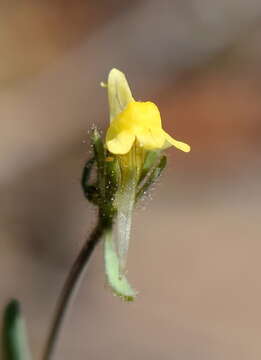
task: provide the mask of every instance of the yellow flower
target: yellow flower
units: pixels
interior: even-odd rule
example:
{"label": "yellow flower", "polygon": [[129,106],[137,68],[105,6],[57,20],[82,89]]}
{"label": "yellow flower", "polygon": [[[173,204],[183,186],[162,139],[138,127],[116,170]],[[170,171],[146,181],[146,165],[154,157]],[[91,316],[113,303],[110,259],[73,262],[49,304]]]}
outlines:
{"label": "yellow flower", "polygon": [[108,82],[108,88],[110,108],[110,118],[111,122],[106,135],[106,146],[112,154],[123,155],[128,153],[135,144],[145,150],[162,150],[167,148],[173,146],[185,152],[190,152],[190,146],[182,142],[175,140],[162,129],[160,112],[155,104],[151,102],[136,102],[133,98],[126,79],[123,73],[116,69],[112,69],[109,75]]}
{"label": "yellow flower", "polygon": [[118,177],[117,189],[113,197],[113,205],[116,210],[115,222],[116,230],[112,239],[105,239],[105,257],[106,271],[109,283],[116,293],[128,299],[135,297],[135,293],[129,285],[124,274],[129,244],[133,210],[140,193],[144,193],[147,188],[155,181],[165,166],[166,162],[160,151],[173,146],[185,152],[190,152],[190,146],[174,139],[163,130],[160,113],[156,105],[151,102],[139,102],[134,99],[125,76],[123,73],[116,69],[112,69],[109,74],[107,85],[102,84],[108,88],[108,95],[110,111],[110,125],[106,134],[105,145],[109,153],[107,159],[113,159],[120,170],[115,172]]}

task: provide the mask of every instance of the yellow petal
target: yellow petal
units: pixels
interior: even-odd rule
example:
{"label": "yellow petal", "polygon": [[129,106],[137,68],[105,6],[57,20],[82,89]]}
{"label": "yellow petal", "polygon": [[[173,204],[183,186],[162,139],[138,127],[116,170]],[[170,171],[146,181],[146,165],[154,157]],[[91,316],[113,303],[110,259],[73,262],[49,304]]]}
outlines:
{"label": "yellow petal", "polygon": [[146,129],[139,129],[136,133],[136,137],[138,141],[140,146],[147,150],[154,150],[161,149],[163,146],[165,142],[165,135],[162,130],[162,129],[159,128],[155,129],[150,129],[144,128]]}
{"label": "yellow petal", "polygon": [[166,140],[164,145],[163,148],[167,148],[171,146],[171,145],[185,152],[190,152],[190,148],[191,149],[189,145],[185,143],[178,141],[173,138],[168,134],[164,131],[163,132],[165,136],[165,140]]}
{"label": "yellow petal", "polygon": [[107,85],[108,89],[108,93],[110,112],[110,122],[120,113],[125,109],[129,102],[134,101],[126,78],[124,74],[120,71],[114,68],[110,72],[108,78],[108,83]]}
{"label": "yellow petal", "polygon": [[121,155],[125,154],[129,152],[135,140],[135,137],[131,132],[127,131],[121,131],[123,132],[116,133],[114,128],[110,127],[107,133],[106,138],[106,146],[109,151],[114,154],[118,154]]}
{"label": "yellow petal", "polygon": [[124,112],[124,116],[129,119],[129,122],[134,126],[139,128],[150,129],[148,128],[155,129],[161,129],[161,120],[160,113],[157,107],[154,103],[148,101],[146,102],[139,102],[136,101],[129,103],[128,106]]}

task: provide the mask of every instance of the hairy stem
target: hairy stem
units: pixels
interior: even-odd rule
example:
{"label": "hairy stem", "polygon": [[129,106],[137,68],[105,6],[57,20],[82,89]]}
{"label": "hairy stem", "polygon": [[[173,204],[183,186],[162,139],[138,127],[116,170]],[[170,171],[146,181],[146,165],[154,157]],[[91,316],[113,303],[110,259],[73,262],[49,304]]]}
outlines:
{"label": "hairy stem", "polygon": [[61,328],[65,318],[66,313],[80,283],[83,274],[85,270],[91,256],[96,246],[102,237],[105,230],[111,225],[102,221],[101,216],[99,216],[99,221],[87,240],[73,264],[71,269],[66,280],[61,293],[58,299],[57,305],[55,313],[53,320],[51,324],[50,330],[47,341],[44,351],[43,360],[49,360],[53,359],[54,355],[55,348]]}

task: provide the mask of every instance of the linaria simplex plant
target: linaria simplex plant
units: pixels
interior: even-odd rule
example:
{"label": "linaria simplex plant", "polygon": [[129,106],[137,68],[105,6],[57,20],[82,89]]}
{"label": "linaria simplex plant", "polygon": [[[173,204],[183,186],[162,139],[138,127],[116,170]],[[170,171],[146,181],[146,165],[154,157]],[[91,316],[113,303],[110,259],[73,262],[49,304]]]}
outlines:
{"label": "linaria simplex plant", "polygon": [[[133,301],[137,294],[128,281],[125,273],[133,210],[135,206],[161,174],[167,164],[167,159],[163,152],[166,148],[173,146],[185,152],[190,152],[190,146],[174,139],[162,129],[160,113],[156,105],[151,102],[142,102],[134,100],[125,75],[117,69],[112,69],[109,74],[107,83],[101,83],[102,86],[108,89],[108,95],[110,114],[110,123],[104,141],[97,128],[92,129],[91,140],[93,155],[84,166],[81,185],[86,199],[98,208],[98,215],[97,224],[81,250],[70,271],[59,298],[55,314],[44,351],[43,360],[49,360],[53,359],[55,347],[61,326],[70,302],[93,251],[98,243],[103,239],[104,245],[104,259],[107,282],[114,294],[118,295],[125,301]],[[27,343],[25,327],[18,302],[13,300],[7,305],[4,315],[2,350],[4,360],[30,360],[31,356]],[[95,175],[95,180],[91,182],[92,176],[93,171]]]}

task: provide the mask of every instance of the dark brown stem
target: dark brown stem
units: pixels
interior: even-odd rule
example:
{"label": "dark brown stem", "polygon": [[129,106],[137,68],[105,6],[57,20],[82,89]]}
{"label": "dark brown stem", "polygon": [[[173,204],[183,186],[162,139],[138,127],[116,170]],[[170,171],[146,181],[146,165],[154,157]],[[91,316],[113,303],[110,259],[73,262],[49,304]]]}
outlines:
{"label": "dark brown stem", "polygon": [[58,301],[53,321],[50,330],[46,345],[44,351],[43,360],[52,360],[54,356],[55,347],[57,343],[58,337],[65,318],[65,316],[76,292],[90,258],[96,246],[102,237],[105,230],[107,229],[108,225],[104,224],[102,220],[99,220],[96,226],[88,239],[81,250],[72,267],[70,271],[66,280]]}

